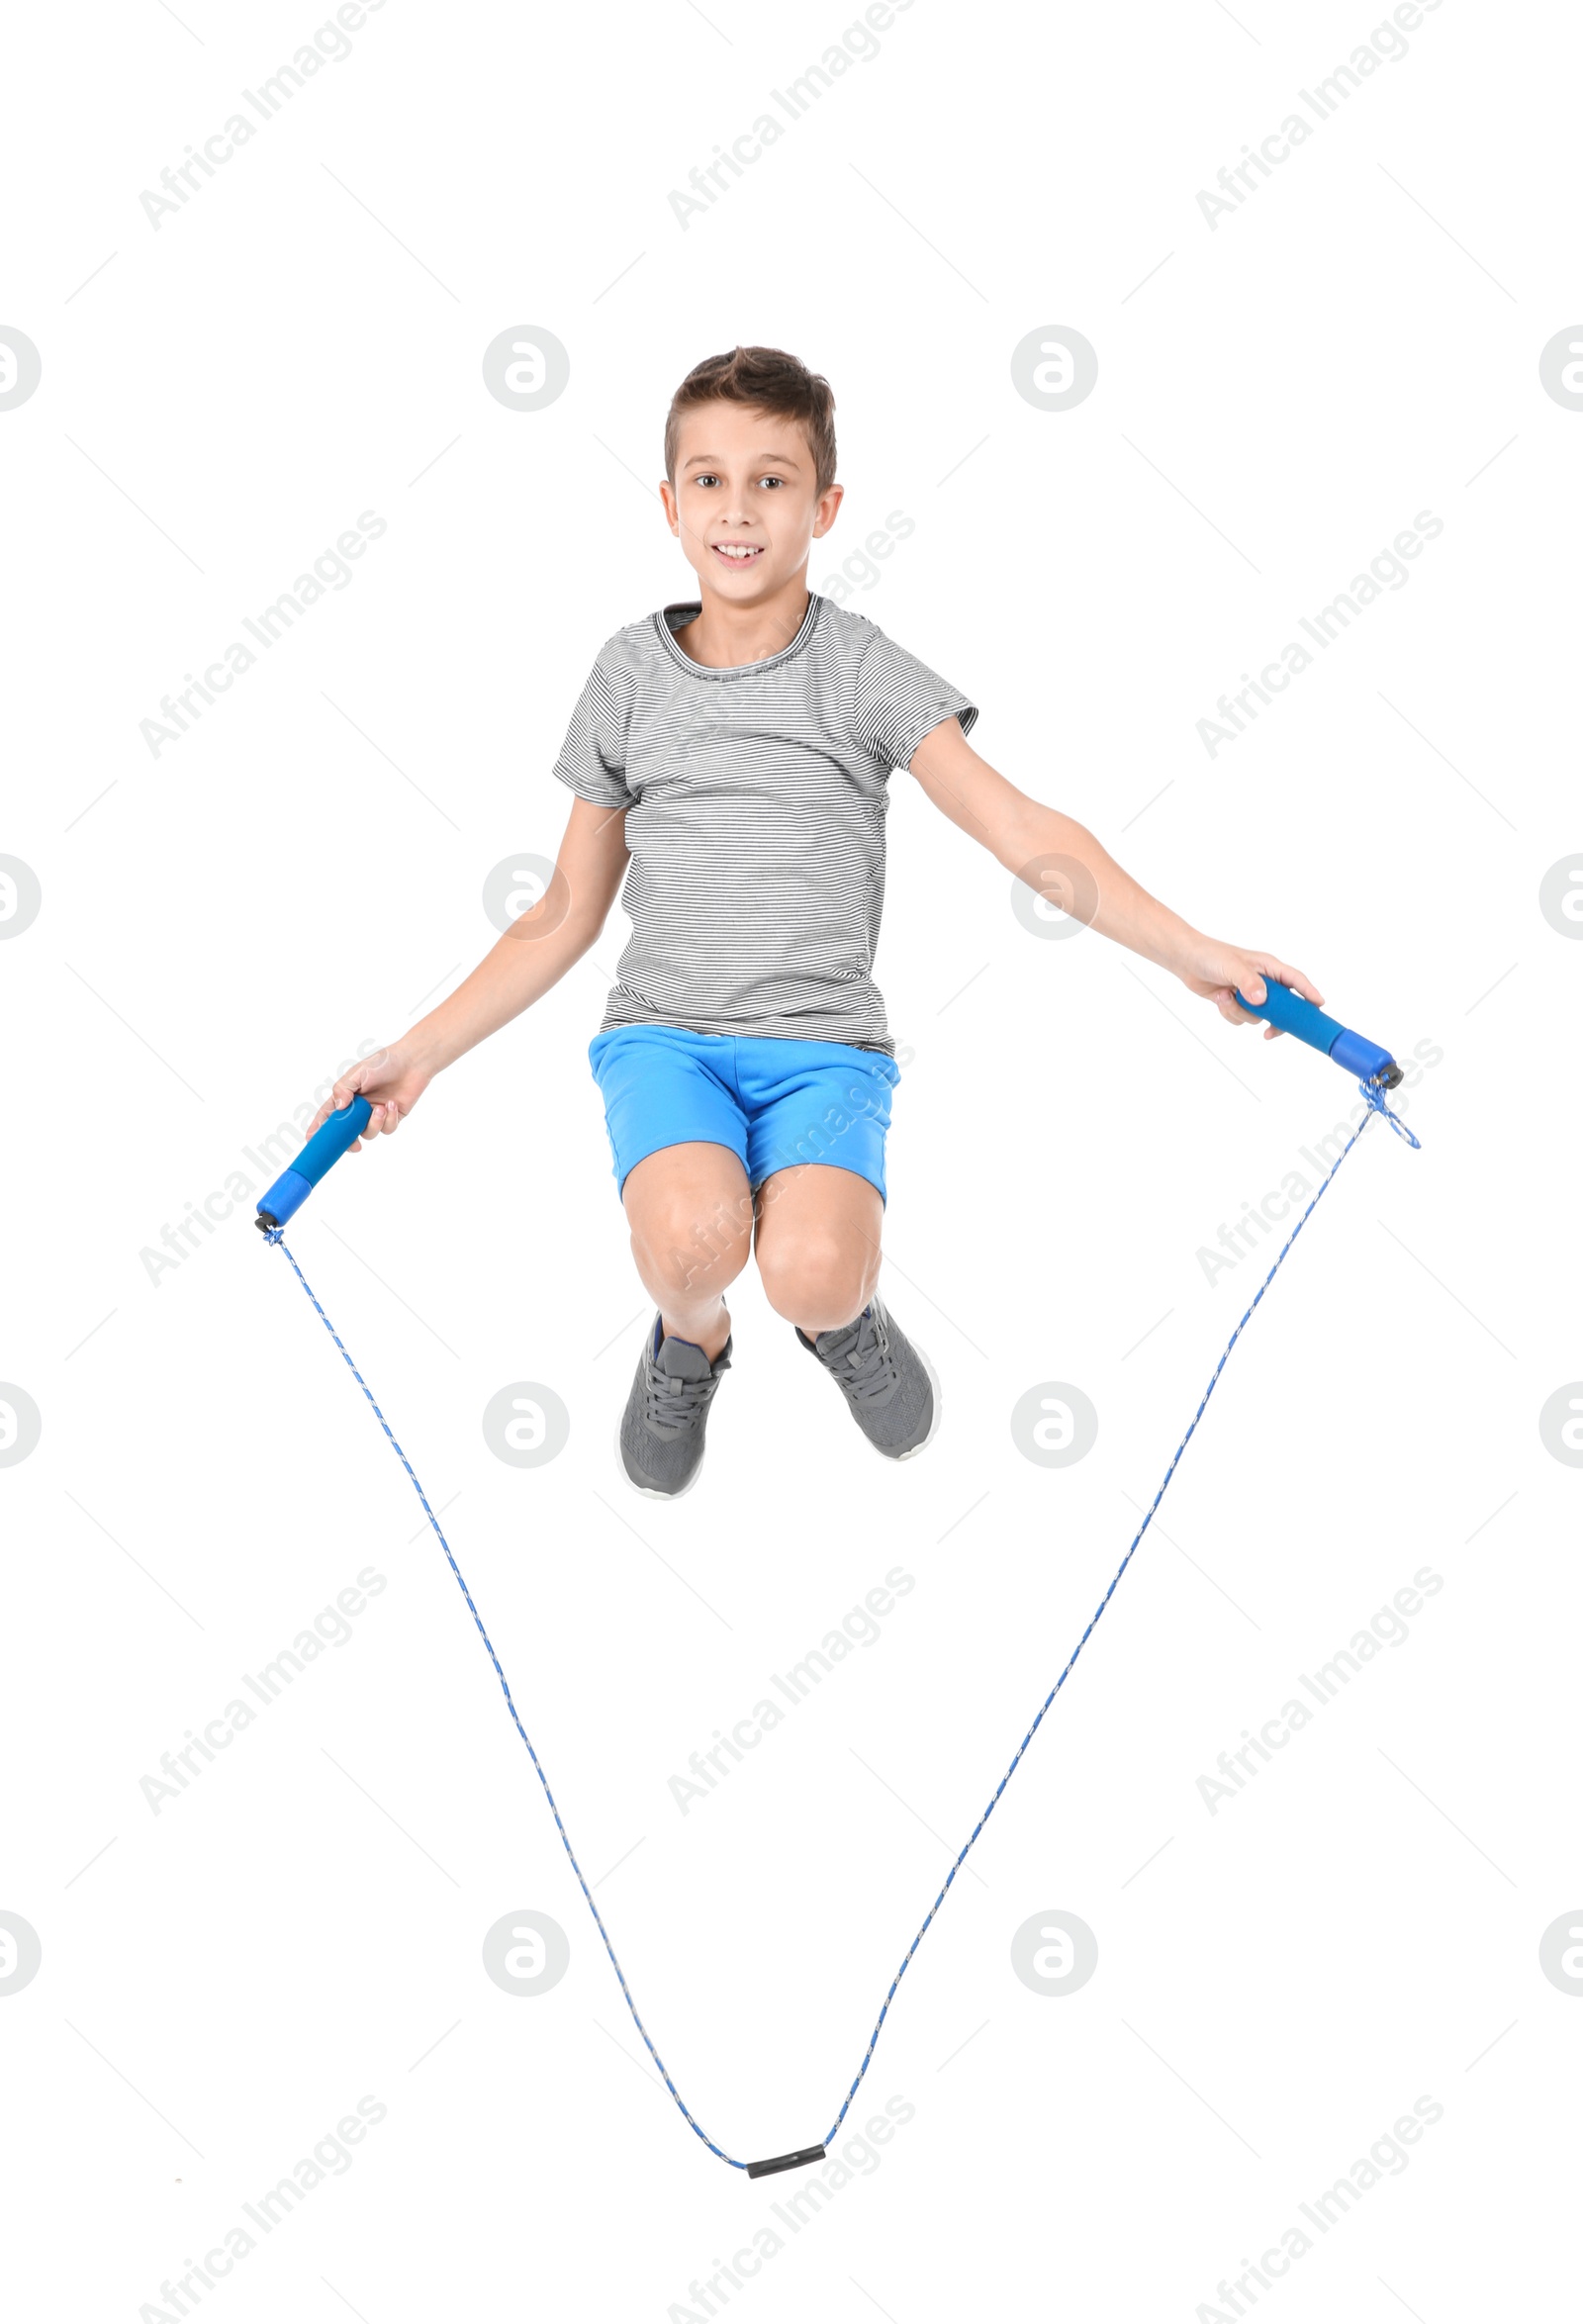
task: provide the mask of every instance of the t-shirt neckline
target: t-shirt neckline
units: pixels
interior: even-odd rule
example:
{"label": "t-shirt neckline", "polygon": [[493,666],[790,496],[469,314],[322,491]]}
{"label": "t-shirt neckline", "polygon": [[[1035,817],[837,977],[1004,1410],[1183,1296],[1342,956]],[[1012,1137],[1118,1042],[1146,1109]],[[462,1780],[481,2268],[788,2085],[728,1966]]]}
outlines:
{"label": "t-shirt neckline", "polygon": [[670,656],[698,678],[708,680],[733,680],[768,671],[791,659],[806,645],[817,625],[824,600],[818,592],[810,592],[808,605],[798,630],[789,643],[775,654],[746,664],[716,667],[699,664],[679,645],[674,629],[687,623],[673,624],[670,617],[674,613],[683,613],[692,618],[701,611],[701,601],[685,601],[671,604],[652,617],[659,637]]}

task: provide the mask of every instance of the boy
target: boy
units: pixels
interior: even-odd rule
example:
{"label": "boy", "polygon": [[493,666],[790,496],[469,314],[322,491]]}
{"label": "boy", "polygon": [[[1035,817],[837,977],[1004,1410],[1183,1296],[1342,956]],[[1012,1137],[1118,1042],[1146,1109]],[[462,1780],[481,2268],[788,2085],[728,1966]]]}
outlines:
{"label": "boy", "polygon": [[841,504],[829,384],[778,349],[740,347],[697,365],[674,396],[665,436],[664,513],[698,581],[699,596],[619,630],[599,653],[554,772],[576,794],[550,885],[454,993],[405,1036],[340,1079],[314,1125],[361,1090],[373,1108],[365,1139],[393,1132],[439,1069],[540,998],[597,941],[620,883],[633,930],[589,1058],[604,1098],[616,1181],[639,1274],[656,1307],[619,1430],[620,1462],[636,1491],[674,1499],[698,1478],[709,1406],[732,1357],[726,1291],[753,1253],[771,1305],[837,1383],[871,1445],[890,1460],[906,1458],[931,1441],[940,1403],[930,1369],[878,1295],[889,1094],[899,1075],[872,969],[883,904],[887,778],[903,766],[947,818],[1064,909],[1172,973],[1234,1024],[1251,1022],[1233,989],[1261,1002],[1267,976],[1321,1000],[1304,976],[1269,955],[1204,938],[1137,885],[1083,826],[1023,794],[970,747],[978,707],[870,622],[806,589],[810,543],[830,531]]}

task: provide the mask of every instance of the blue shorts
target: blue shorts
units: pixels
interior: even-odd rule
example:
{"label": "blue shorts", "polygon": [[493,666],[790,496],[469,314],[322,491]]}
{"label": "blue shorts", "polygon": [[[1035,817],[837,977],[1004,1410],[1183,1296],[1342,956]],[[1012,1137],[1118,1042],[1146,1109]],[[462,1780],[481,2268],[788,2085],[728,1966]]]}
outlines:
{"label": "blue shorts", "polygon": [[588,1055],[605,1105],[606,1124],[618,1193],[633,1165],[655,1152],[680,1143],[701,1141],[728,1147],[742,1164],[753,1192],[775,1171],[808,1162],[843,1167],[869,1180],[885,1200],[884,1154],[898,1067],[885,1053],[838,1043],[697,1033],[666,1024],[615,1027],[595,1036]]}

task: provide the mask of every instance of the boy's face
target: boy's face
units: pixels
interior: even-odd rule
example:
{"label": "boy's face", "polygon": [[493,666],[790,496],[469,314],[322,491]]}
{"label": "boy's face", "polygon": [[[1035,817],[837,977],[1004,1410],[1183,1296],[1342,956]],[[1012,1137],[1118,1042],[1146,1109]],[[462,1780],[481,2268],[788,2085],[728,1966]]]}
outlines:
{"label": "boy's face", "polygon": [[811,541],[830,530],[844,492],[838,484],[817,495],[813,456],[799,423],[731,402],[717,401],[689,410],[680,422],[675,482],[660,485],[668,519],[700,583],[704,598],[717,597],[739,607],[768,603],[805,570]]}

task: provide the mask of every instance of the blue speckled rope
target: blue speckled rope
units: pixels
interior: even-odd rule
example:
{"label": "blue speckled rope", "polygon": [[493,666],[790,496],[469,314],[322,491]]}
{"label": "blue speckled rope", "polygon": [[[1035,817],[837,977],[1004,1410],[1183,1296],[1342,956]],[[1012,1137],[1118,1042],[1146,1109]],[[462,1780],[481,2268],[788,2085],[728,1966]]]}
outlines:
{"label": "blue speckled rope", "polygon": [[[1369,1110],[1347,1142],[1277,1255],[1267,1274],[1228,1341],[1191,1422],[1125,1555],[1086,1627],[1029,1728],[978,1820],[956,1859],[892,1980],[853,2083],[822,2144],[832,2143],[865,2077],[897,1988],[965,1860],[980,1834],[1108,1604],[1142,1540],[1205,1410],[1231,1352],[1317,1203],[1375,1112],[1415,1149],[1421,1144],[1390,1110],[1377,1083],[1362,1080],[1357,1084]],[[454,1555],[410,1461],[277,1228],[267,1234],[267,1243],[281,1247],[310,1300],[364,1394],[412,1483],[446,1557],[492,1662],[512,1720],[538,1776],[568,1857],[612,1965],[633,2022],[682,2115],[709,2152],[732,2168],[747,2171],[747,2164],[726,2154],[703,2130],[680,2095],[640,2016],[605,1926],[580,1867],[541,1763],[519,1716],[503,1669]]]}
{"label": "blue speckled rope", "polygon": [[418,1477],[365,1381],[309,1285],[279,1227],[265,1235],[269,1245],[279,1244],[316,1310],[356,1380],[413,1484],[426,1516],[442,1547],[495,1669],[512,1720],[537,1773],[566,1852],[611,1962],[632,2018],[682,2115],[710,2152],[732,2167],[746,2171],[747,2165],[725,2154],[706,2134],[683,2101],[640,2016],[605,1926],[579,1864],[541,1763],[519,1716],[498,1656],[460,1569]]}

